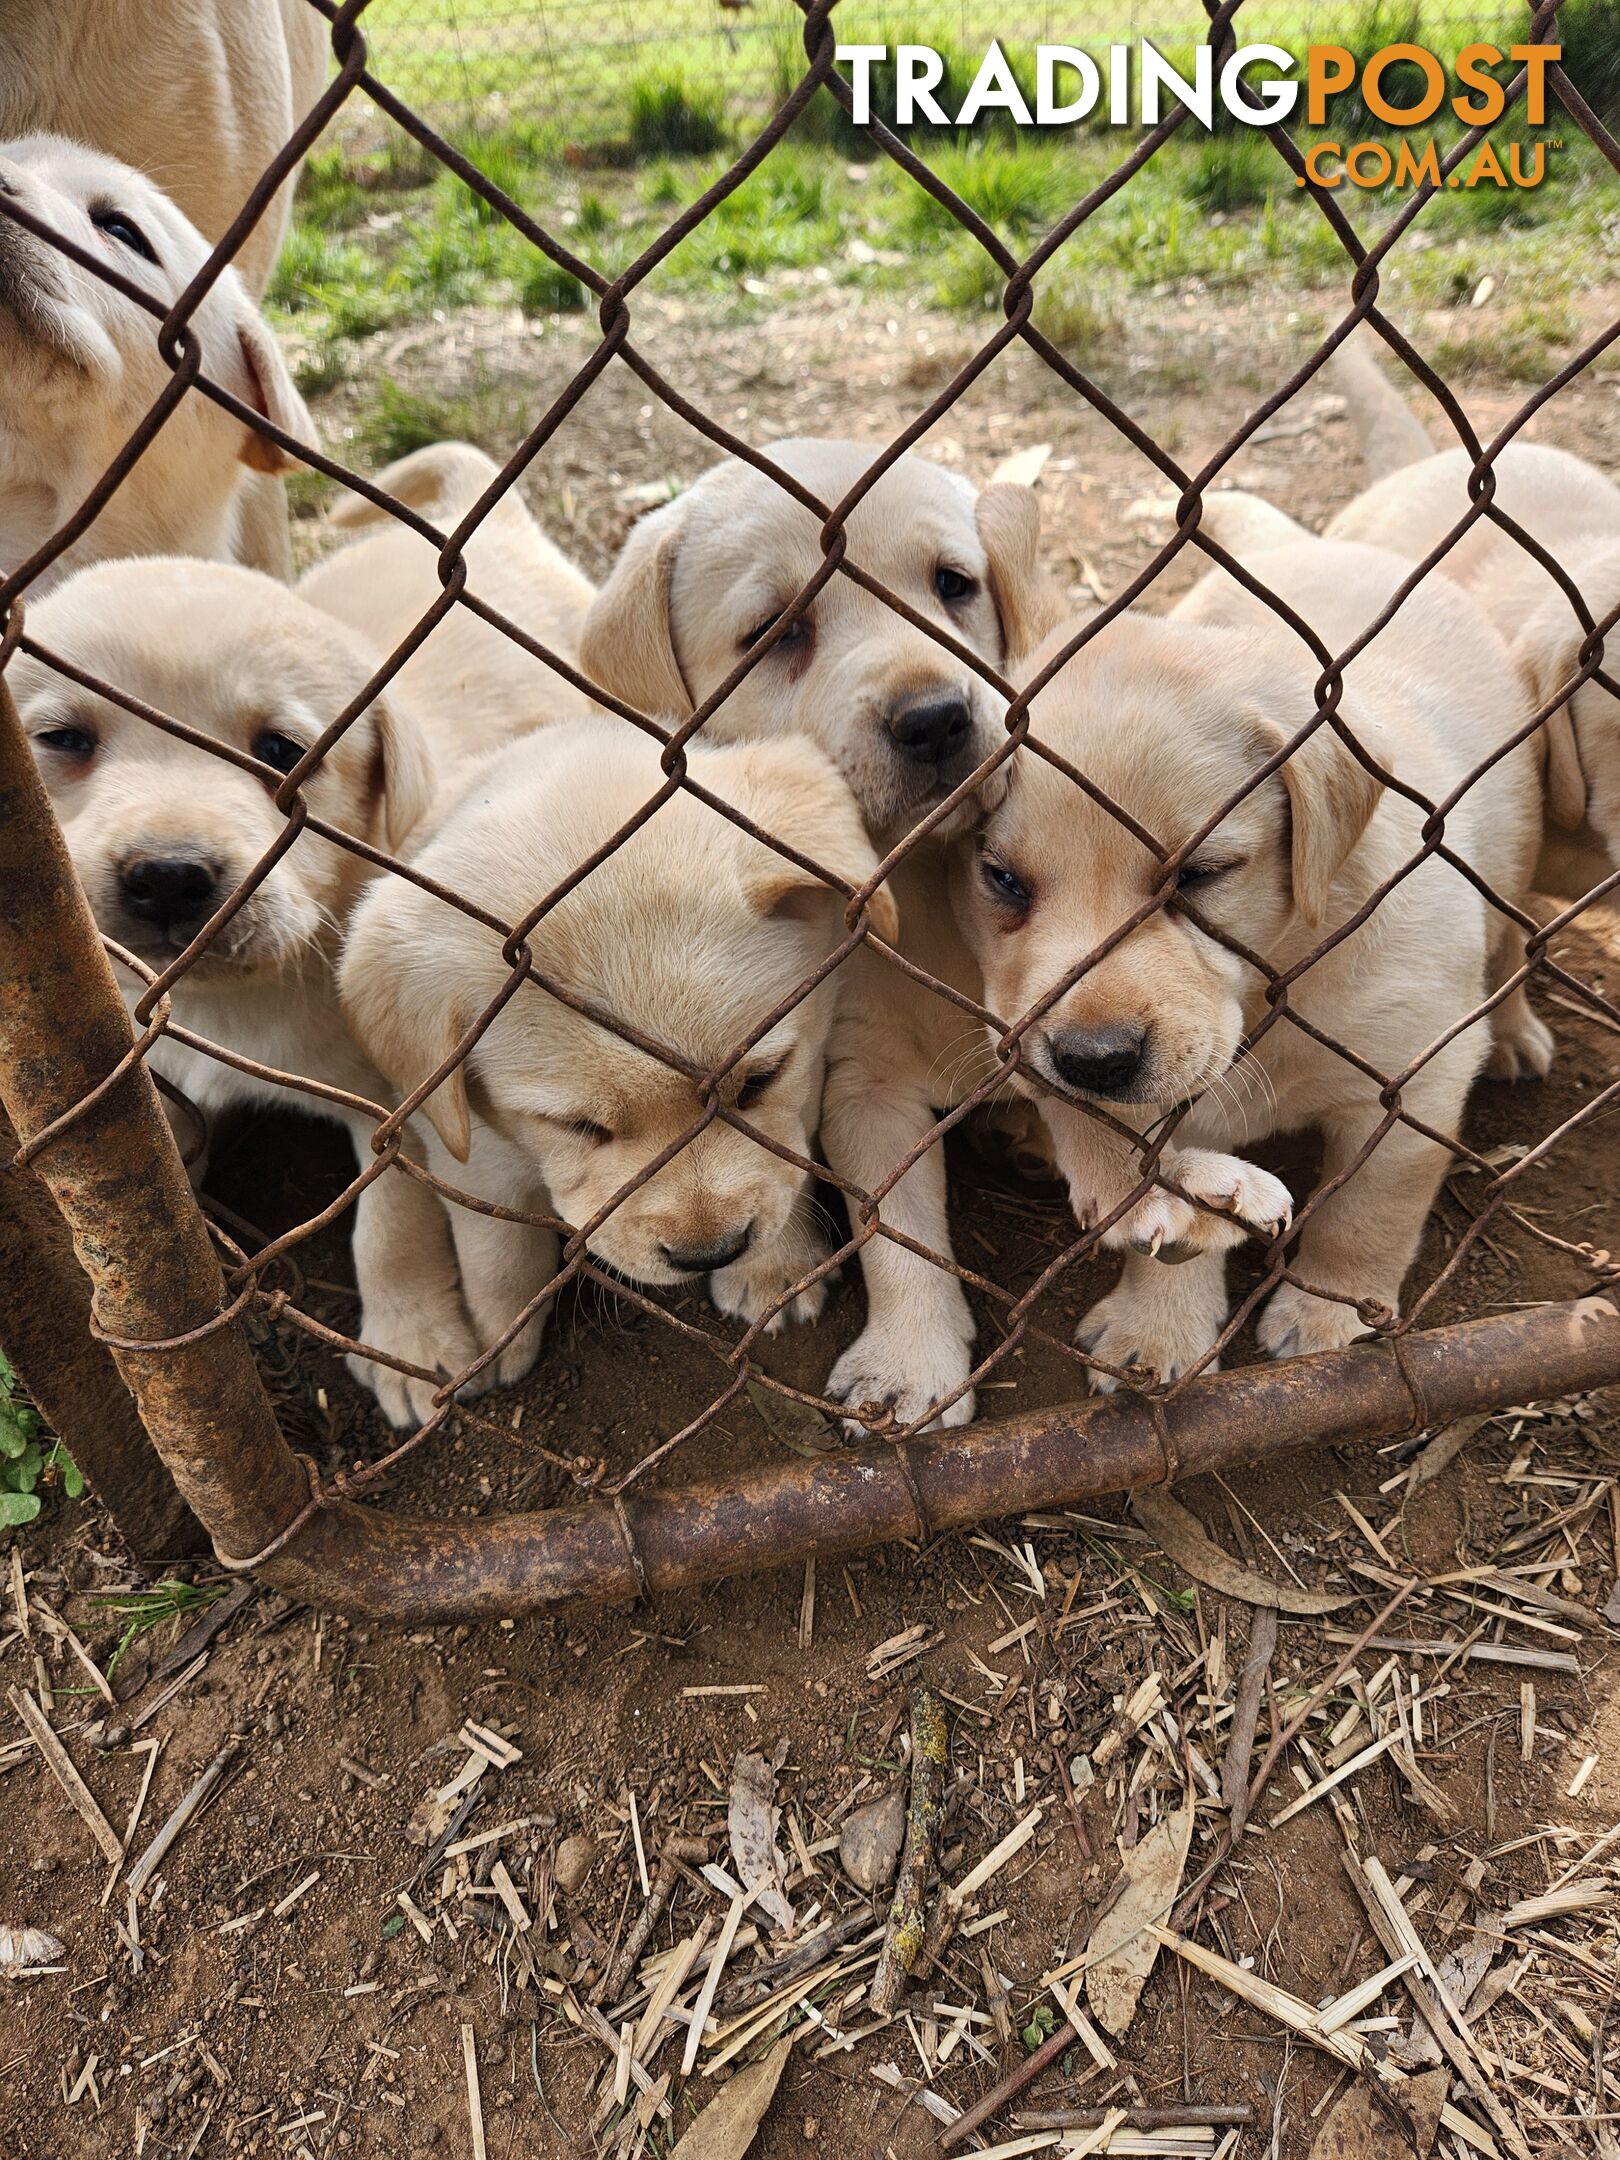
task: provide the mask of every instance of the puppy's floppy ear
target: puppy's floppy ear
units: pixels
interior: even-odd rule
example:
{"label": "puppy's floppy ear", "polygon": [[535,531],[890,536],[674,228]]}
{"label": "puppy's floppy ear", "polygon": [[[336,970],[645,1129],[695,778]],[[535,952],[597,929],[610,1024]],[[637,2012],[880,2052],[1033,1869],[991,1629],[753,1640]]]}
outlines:
{"label": "puppy's floppy ear", "polygon": [[[1585,633],[1567,600],[1560,593],[1548,601],[1527,622],[1511,648],[1535,709],[1539,710],[1576,674]],[[1541,731],[1546,743],[1545,784],[1548,816],[1565,830],[1578,830],[1586,819],[1587,783],[1578,752],[1571,701],[1566,701],[1550,714]],[[1619,628],[1605,644],[1620,652]]]}
{"label": "puppy's floppy ear", "polygon": [[[231,344],[219,365],[219,382],[241,400],[285,432],[301,440],[318,441],[314,420],[297,390],[273,334],[243,294]],[[245,430],[237,453],[242,463],[253,470],[279,475],[294,469],[296,461],[279,446],[251,428]]]}
{"label": "puppy's floppy ear", "polygon": [[1040,517],[1034,490],[1021,484],[1001,483],[989,486],[977,496],[975,511],[976,528],[988,559],[991,589],[1001,626],[1004,661],[1030,653],[1064,617],[1066,611],[1062,595],[1039,561]]}
{"label": "puppy's floppy ear", "polygon": [[579,662],[582,670],[594,683],[643,713],[685,719],[695,704],[675,653],[671,612],[671,580],[687,507],[681,498],[643,518],[631,531],[608,578],[589,609],[580,637]]}
{"label": "puppy's floppy ear", "polygon": [[[878,863],[851,791],[829,759],[805,738],[789,738],[774,742],[732,746],[709,755],[705,779],[767,831],[854,886],[864,883]],[[741,841],[740,873],[747,897],[760,914],[786,920],[825,921],[842,914],[844,896],[822,879],[746,837]],[[887,883],[874,891],[867,905],[870,925],[887,944],[899,938],[898,908]]]}
{"label": "puppy's floppy ear", "polygon": [[[1363,834],[1380,801],[1384,787],[1350,752],[1326,721],[1283,764],[1280,775],[1288,791],[1291,814],[1291,875],[1295,905],[1306,923],[1314,928],[1323,921],[1332,884]],[[1265,716],[1259,725],[1266,756],[1272,756],[1297,730]],[[1344,709],[1345,724],[1358,734],[1353,711]]]}
{"label": "puppy's floppy ear", "polygon": [[[465,989],[440,945],[442,922],[433,919],[441,904],[393,876],[385,876],[357,911],[339,964],[339,994],[352,1033],[375,1067],[407,1095],[451,1052],[471,1021]],[[470,1150],[470,1116],[464,1062],[456,1066],[420,1106],[455,1160],[466,1163]]]}
{"label": "puppy's floppy ear", "polygon": [[381,822],[386,845],[391,853],[401,853],[434,801],[439,776],[429,741],[414,712],[391,691],[377,699],[369,709],[379,755]]}

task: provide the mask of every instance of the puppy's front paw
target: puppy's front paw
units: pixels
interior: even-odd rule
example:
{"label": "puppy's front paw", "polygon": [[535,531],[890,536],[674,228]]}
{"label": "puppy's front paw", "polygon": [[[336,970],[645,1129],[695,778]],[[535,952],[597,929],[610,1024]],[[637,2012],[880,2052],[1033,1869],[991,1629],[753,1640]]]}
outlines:
{"label": "puppy's front paw", "polygon": [[[449,1287],[432,1295],[408,1298],[396,1295],[368,1300],[361,1315],[359,1340],[389,1355],[451,1377],[466,1369],[480,1352],[459,1295]],[[413,1429],[433,1414],[434,1396],[443,1381],[418,1379],[353,1353],[345,1360],[353,1377],[374,1394],[389,1424],[398,1429]],[[468,1392],[478,1392],[478,1382]]]}
{"label": "puppy's front paw", "polygon": [[1492,1044],[1485,1069],[1490,1076],[1513,1081],[1545,1078],[1550,1072],[1557,1044],[1550,1028],[1535,1014],[1521,990],[1492,1016]]}
{"label": "puppy's front paw", "polygon": [[[1088,1311],[1076,1332],[1077,1346],[1115,1367],[1149,1367],[1165,1385],[1196,1365],[1216,1341],[1226,1316],[1227,1302],[1220,1270],[1196,1269],[1187,1275],[1144,1268],[1137,1262],[1115,1288]],[[1112,1392],[1119,1383],[1105,1373],[1092,1372],[1089,1384],[1098,1392]],[[1217,1369],[1214,1360],[1204,1370]]]}
{"label": "puppy's front paw", "polygon": [[[825,1386],[828,1397],[876,1420],[885,1409],[891,1411],[894,1428],[906,1427],[927,1414],[931,1407],[962,1387],[972,1369],[972,1342],[941,1326],[932,1334],[868,1326],[836,1363]],[[974,1415],[974,1395],[970,1389],[938,1413],[927,1429],[965,1425]],[[863,1437],[869,1429],[858,1415],[845,1418],[846,1431]]]}
{"label": "puppy's front paw", "polygon": [[[711,1299],[719,1311],[750,1326],[777,1304],[786,1292],[826,1256],[826,1244],[816,1232],[796,1226],[778,1240],[757,1250],[751,1247],[740,1259],[711,1275],[709,1285]],[[811,1323],[818,1318],[825,1304],[829,1277],[821,1277],[787,1302],[767,1321],[764,1332],[771,1337],[791,1325]]]}
{"label": "puppy's front paw", "polygon": [[1367,1336],[1370,1331],[1354,1306],[1317,1296],[1286,1281],[1278,1287],[1259,1315],[1256,1332],[1261,1349],[1274,1358],[1290,1358],[1343,1347]]}
{"label": "puppy's front paw", "polygon": [[1185,1190],[1198,1205],[1157,1186],[1104,1234],[1103,1245],[1174,1263],[1225,1251],[1243,1242],[1248,1231],[1257,1231],[1269,1239],[1281,1234],[1291,1219],[1291,1194],[1278,1178],[1239,1157],[1192,1148],[1165,1157],[1163,1175]]}

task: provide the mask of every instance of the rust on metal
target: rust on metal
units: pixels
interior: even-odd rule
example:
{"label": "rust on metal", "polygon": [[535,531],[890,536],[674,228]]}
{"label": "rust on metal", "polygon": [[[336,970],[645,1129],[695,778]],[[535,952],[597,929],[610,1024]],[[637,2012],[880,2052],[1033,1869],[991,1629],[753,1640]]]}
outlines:
{"label": "rust on metal", "polygon": [[[0,1103],[24,1146],[55,1126],[32,1166],[65,1223],[90,1290],[90,1306],[101,1334],[127,1342],[160,1342],[208,1325],[230,1303],[221,1269],[150,1075],[136,1060],[109,1089],[101,1083],[122,1064],[133,1040],[129,1020],[6,686],[0,677]],[[239,1322],[163,1352],[117,1348],[110,1352],[179,1491],[214,1538],[251,1552],[277,1534],[303,1497],[303,1476],[281,1436]]]}

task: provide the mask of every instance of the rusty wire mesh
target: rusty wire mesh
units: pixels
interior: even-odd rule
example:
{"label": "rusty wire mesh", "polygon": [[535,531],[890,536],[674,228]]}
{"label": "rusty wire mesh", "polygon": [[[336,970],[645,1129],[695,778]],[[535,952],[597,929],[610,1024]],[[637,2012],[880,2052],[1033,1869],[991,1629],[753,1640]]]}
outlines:
{"label": "rusty wire mesh", "polygon": [[[1620,885],[1620,871],[1546,925],[1489,885],[1447,839],[1446,819],[1461,797],[1590,681],[1620,696],[1602,655],[1620,608],[1596,620],[1572,576],[1495,502],[1494,462],[1549,400],[1620,337],[1620,323],[1591,340],[1486,443],[1446,383],[1378,305],[1380,269],[1435,191],[1420,185],[1371,246],[1361,242],[1337,199],[1307,176],[1300,149],[1281,125],[1267,131],[1274,151],[1342,245],[1350,281],[1342,316],[1198,471],[1192,473],[1035,325],[1033,303],[1040,274],[1192,115],[1177,106],[1021,260],[904,140],[874,122],[872,145],[943,206],[1004,279],[1003,320],[839,502],[825,503],[650,362],[634,338],[635,298],[672,250],[768,157],[811,98],[852,99],[834,64],[833,0],[802,0],[804,65],[796,85],[726,171],[612,280],[506,194],[371,71],[362,0],[309,0],[329,20],[335,67],[324,93],[263,176],[198,277],[165,316],[133,282],[112,280],[149,313],[173,380],[74,517],[0,583],[7,630],[0,662],[21,651],[179,740],[229,756],[212,738],[38,643],[27,628],[27,593],[87,528],[184,396],[205,395],[436,547],[441,595],[273,792],[285,830],[185,949],[159,971],[114,945],[112,956],[141,981],[132,1050],[90,1098],[27,1142],[18,1159],[36,1162],[126,1067],[170,1041],[374,1122],[370,1159],[326,1209],[251,1252],[215,1224],[233,1297],[225,1317],[260,1309],[322,1343],[436,1383],[434,1412],[380,1456],[339,1476],[333,1490],[360,1496],[465,1409],[461,1394],[565,1285],[589,1281],[713,1357],[713,1397],[627,1467],[556,1457],[578,1485],[618,1498],[754,1386],[858,1420],[905,1455],[918,1431],[1037,1337],[1071,1365],[1077,1395],[1101,1362],[1045,1321],[1049,1294],[1148,1193],[1177,1184],[1162,1163],[1187,1106],[1141,1135],[1094,1102],[1077,1107],[1136,1152],[1135,1183],[1100,1219],[1080,1225],[1021,1293],[886,1222],[883,1204],[907,1170],[1016,1076],[1050,1090],[1022,1056],[1024,1038],[1056,1001],[1161,908],[1181,908],[1259,975],[1266,1006],[1244,1049],[1278,1030],[1296,1029],[1375,1084],[1383,1114],[1351,1162],[1297,1206],[1291,1233],[1259,1238],[1259,1272],[1203,1358],[1165,1389],[1137,1368],[1103,1367],[1108,1378],[1172,1396],[1219,1357],[1277,1285],[1354,1303],[1300,1272],[1290,1241],[1399,1127],[1439,1147],[1476,1174],[1474,1216],[1449,1256],[1396,1313],[1368,1304],[1358,1314],[1368,1333],[1400,1345],[1500,1218],[1605,1273],[1607,1256],[1565,1241],[1513,1207],[1522,1180],[1554,1148],[1583,1143],[1620,1094],[1620,1074],[1509,1163],[1494,1162],[1420,1118],[1403,1100],[1415,1079],[1464,1027],[1479,1024],[1526,980],[1552,986],[1616,1029],[1620,1008],[1553,956],[1552,943],[1585,907]],[[683,791],[801,868],[801,852],[701,785],[685,755],[714,713],[838,576],[856,581],[1006,699],[1005,740],[889,850],[874,875],[855,887],[821,863],[807,865],[844,899],[843,935],[824,961],[707,1071],[543,971],[527,940],[608,855]],[[454,531],[445,532],[316,445],[292,441],[205,375],[191,316],[302,157],[359,91],[597,301],[601,340]],[[622,366],[721,454],[744,461],[820,520],[821,567],[728,677],[674,726],[609,694],[469,590],[466,546],[502,497],[525,477],[594,382],[611,366]],[[664,783],[591,861],[507,922],[311,810],[305,782],[450,611],[467,608],[659,746]],[[1180,494],[1174,533],[1136,578],[1072,630],[1033,680],[1018,683],[884,586],[851,557],[845,528],[857,505],[1017,340],[1033,351],[1094,418],[1132,444]],[[276,1073],[180,1024],[171,993],[303,834],[343,847],[385,877],[405,879],[478,923],[499,948],[507,977],[437,1069],[399,1103],[367,1102],[302,1075]],[[1473,463],[1469,509],[1346,652],[1329,651],[1315,631],[1200,527],[1204,497],[1249,442],[1361,325],[1438,401]],[[1030,717],[1031,700],[1191,547],[1223,568],[1302,639],[1319,669],[1313,706],[1294,735],[1178,847],[1164,846],[1042,740]],[[872,927],[872,893],[1000,769],[1021,758],[1045,760],[1151,846],[1163,869],[1158,889],[1026,1011],[999,1015],[931,974]],[[499,1206],[442,1179],[403,1151],[406,1124],[520,992],[559,999],[690,1082],[690,1126],[591,1220],[579,1224]],[[1563,591],[1584,635],[1576,675],[1439,803],[1382,767],[1341,718],[1345,671],[1471,527],[1487,518],[1536,559]],[[989,1068],[870,1189],[759,1134],[728,1096],[727,1081],[755,1043],[863,945],[981,1028],[995,1046]],[[341,1334],[299,1303],[285,1262],[383,1176],[414,1179],[457,1207],[554,1230],[563,1242],[554,1277],[462,1373],[432,1374]],[[1321,730],[1423,813],[1422,849],[1306,958],[1282,972],[1176,897],[1173,874],[1229,814]],[[849,1231],[740,1335],[695,1322],[601,1265],[590,1244],[605,1217],[718,1119],[842,1193]],[[1295,986],[1420,864],[1444,860],[1526,937],[1524,964],[1469,1013],[1455,1017],[1402,1071],[1384,1072],[1299,1011]],[[859,1258],[878,1239],[911,1251],[977,1295],[994,1319],[965,1382],[906,1425],[881,1405],[843,1405],[772,1376],[754,1355],[767,1323],[813,1283]],[[1547,80],[1570,119],[1620,171],[1620,147],[1557,67]],[[7,196],[0,209],[105,279],[109,269]],[[1226,45],[1241,0],[1208,7],[1210,40]],[[1545,0],[1524,29],[1530,39],[1554,34],[1556,0]],[[1449,174],[1487,133],[1478,128],[1448,155]]]}

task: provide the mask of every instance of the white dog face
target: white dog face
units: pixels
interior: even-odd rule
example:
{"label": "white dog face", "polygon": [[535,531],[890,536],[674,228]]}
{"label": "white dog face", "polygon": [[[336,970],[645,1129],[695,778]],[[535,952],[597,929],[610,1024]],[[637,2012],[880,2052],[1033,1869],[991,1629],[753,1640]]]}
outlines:
{"label": "white dog face", "polygon": [[[22,561],[77,506],[172,378],[156,344],[161,319],[5,214],[0,200],[0,489],[0,570]],[[60,137],[36,135],[0,145],[0,192],[145,292],[166,312],[210,253],[200,234],[157,187],[132,169]],[[75,560],[116,553],[227,553],[232,535],[232,501],[243,466],[277,472],[288,463],[278,449],[195,390],[186,395],[79,548]],[[271,336],[233,270],[225,271],[192,316],[205,375],[292,434],[310,436],[313,427]]]}
{"label": "white dog face", "polygon": [[[1168,849],[1179,848],[1286,742],[1313,710],[1309,672],[1240,633],[1123,615],[1033,701],[1031,735],[1074,765]],[[1009,1022],[1022,1016],[1152,897],[1161,880],[1158,856],[1062,773],[1025,749],[1018,753],[1005,795],[956,864],[955,901],[964,930],[984,971],[986,1004]],[[1245,1031],[1245,993],[1258,979],[1233,951],[1168,906],[1150,915],[1071,986],[1023,1038],[1025,1060],[1063,1096],[1167,1106],[1222,1081]],[[1297,932],[1321,923],[1330,885],[1377,805],[1377,784],[1320,729],[1281,769],[1244,798],[1195,850],[1176,887],[1208,922],[1277,962]]]}
{"label": "white dog face", "polygon": [[[534,928],[528,943],[543,974],[704,1072],[722,1064],[829,951],[840,933],[841,896],[683,792],[664,804]],[[695,1125],[703,1107],[695,1081],[533,985],[524,985],[424,1107],[452,1157],[478,1165],[492,1133],[518,1183],[547,1195],[564,1220],[583,1226]],[[659,791],[657,748],[617,720],[593,718],[537,731],[486,764],[415,865],[503,921],[516,921]],[[343,961],[339,988],[354,1031],[376,1064],[406,1092],[432,1072],[509,977],[497,935],[424,892],[385,879],[359,908]],[[711,1273],[778,1240],[807,1200],[805,1174],[717,1117],[611,1212],[589,1238],[592,1251],[632,1281],[666,1286]],[[690,752],[693,778],[785,841],[855,882],[876,866],[848,791],[812,745],[792,741]],[[817,1121],[830,984],[791,1009],[730,1071],[720,1094],[771,1142],[806,1156]],[[883,892],[872,903],[874,925],[893,935],[893,908]]]}
{"label": "white dog face", "polygon": [[[287,826],[272,799],[278,781],[367,682],[372,664],[339,627],[267,577],[240,567],[153,558],[95,565],[71,578],[29,611],[28,630],[41,646],[257,764],[247,769],[177,738],[22,653],[6,673],[87,898],[103,931],[159,969],[184,948]],[[319,944],[331,950],[366,869],[348,850],[303,832],[196,965],[198,976],[288,978]],[[371,844],[398,847],[425,808],[434,782],[427,752],[415,725],[381,699],[340,739],[304,786],[311,811]]]}
{"label": "white dog face", "polygon": [[[874,836],[896,836],[961,783],[1001,740],[1005,705],[971,669],[849,577],[835,573],[808,608],[715,713],[703,732],[715,742],[801,732],[838,763]],[[730,460],[702,475],[686,494],[637,525],[590,613],[581,643],[582,668],[601,686],[647,713],[682,718],[715,690],[821,566],[820,521],[752,467]],[[883,583],[922,617],[998,668],[1038,640],[1057,612],[1037,565],[1038,515],[1030,490],[1003,486],[976,495],[965,479],[909,454],[896,462],[847,520],[849,560]],[[879,452],[853,443],[807,440],[771,444],[766,454],[830,506],[855,485]]]}

